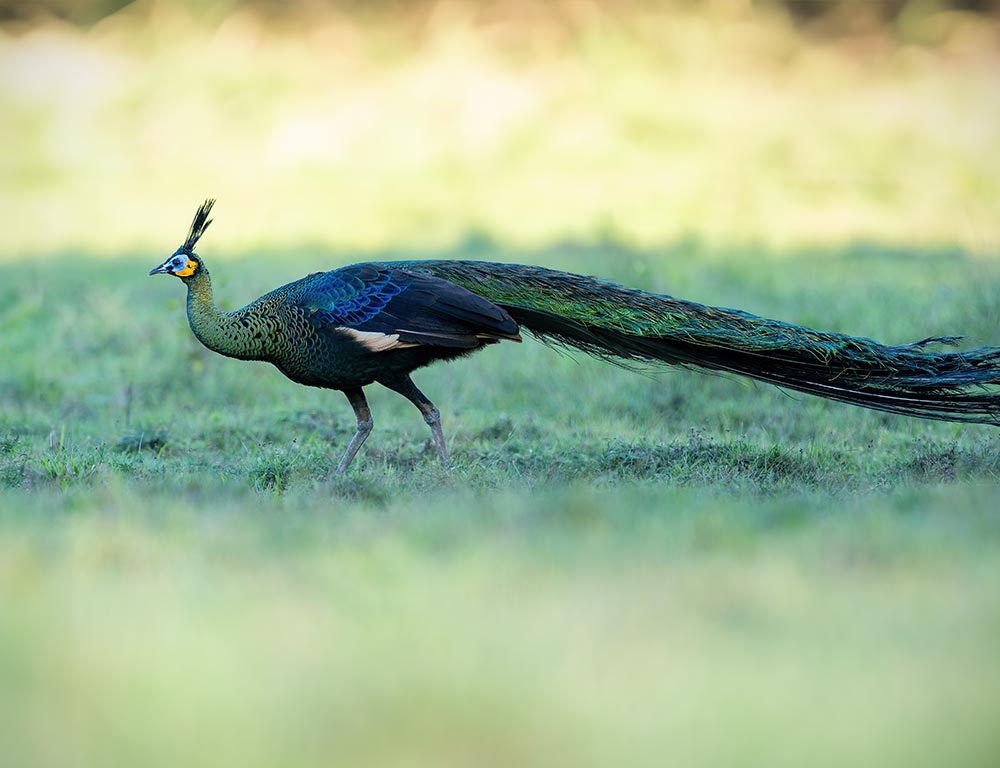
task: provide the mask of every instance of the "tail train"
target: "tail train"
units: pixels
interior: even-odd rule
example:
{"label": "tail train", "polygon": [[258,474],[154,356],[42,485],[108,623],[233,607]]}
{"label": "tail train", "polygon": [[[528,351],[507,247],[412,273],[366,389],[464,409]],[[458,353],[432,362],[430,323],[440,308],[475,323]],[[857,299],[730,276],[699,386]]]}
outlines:
{"label": "tail train", "polygon": [[1000,424],[1000,347],[984,346],[962,351],[930,349],[934,344],[953,345],[961,337],[931,337],[910,344],[887,346],[869,339],[814,330],[732,309],[713,307],[622,286],[594,278],[539,267],[471,261],[407,261],[387,265],[423,272],[451,281],[504,308],[516,322],[536,336],[612,361],[682,365],[740,374],[778,386],[878,410],[937,420]]}

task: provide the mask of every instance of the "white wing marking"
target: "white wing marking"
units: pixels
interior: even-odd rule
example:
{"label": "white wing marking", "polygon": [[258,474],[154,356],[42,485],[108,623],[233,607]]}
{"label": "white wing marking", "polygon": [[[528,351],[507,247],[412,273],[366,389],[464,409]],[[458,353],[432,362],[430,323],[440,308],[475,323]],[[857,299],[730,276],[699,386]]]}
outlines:
{"label": "white wing marking", "polygon": [[399,341],[399,334],[386,334],[378,332],[365,332],[339,326],[336,330],[344,333],[363,346],[373,352],[381,352],[396,349],[417,346],[417,344]]}

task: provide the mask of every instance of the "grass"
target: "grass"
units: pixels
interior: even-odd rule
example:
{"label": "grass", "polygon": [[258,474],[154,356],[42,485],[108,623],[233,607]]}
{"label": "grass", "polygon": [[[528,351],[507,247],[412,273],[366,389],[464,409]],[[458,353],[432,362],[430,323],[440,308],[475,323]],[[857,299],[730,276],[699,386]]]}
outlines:
{"label": "grass", "polygon": [[[678,764],[991,765],[1000,751],[994,726],[1000,706],[1000,542],[998,438],[992,429],[902,419],[682,370],[645,375],[559,354],[533,342],[490,350],[469,361],[425,370],[417,380],[441,406],[455,462],[451,472],[439,468],[417,412],[391,393],[372,393],[377,428],[349,477],[330,474],[354,426],[340,394],[297,387],[266,366],[225,360],[202,351],[186,327],[179,284],[144,276],[148,260],[134,258],[106,261],[50,260],[0,268],[7,361],[0,379],[0,669],[0,745],[20,765],[108,764],[327,765],[332,758],[350,765],[659,765],[668,747]],[[688,242],[700,259],[680,264],[673,248],[642,250],[608,242],[516,254],[518,259],[607,273],[645,287],[747,309],[896,342],[954,330],[987,331],[997,278],[981,263],[956,250],[919,252],[904,268],[894,250],[862,246],[787,257],[760,249],[733,255]],[[232,305],[269,287],[255,268],[268,254],[254,253],[213,270],[222,301]],[[475,239],[447,255],[496,259],[492,245]],[[282,260],[287,279],[318,265],[315,254]],[[327,267],[367,255],[329,253],[318,259]]]}
{"label": "grass", "polygon": [[678,764],[787,764],[936,765],[950,756],[967,765],[990,765],[996,755],[998,579],[993,488],[931,489],[838,506],[715,498],[649,485],[602,490],[566,488],[478,497],[464,493],[399,500],[383,509],[313,496],[295,503],[263,504],[259,498],[214,499],[208,508],[114,490],[96,495],[103,509],[55,512],[40,501],[5,528],[2,564],[5,605],[3,627],[5,753],[23,765],[114,764],[325,765],[332,759],[360,765],[604,765],[613,762],[658,766],[667,747]]}
{"label": "grass", "polygon": [[181,285],[145,273],[178,243],[196,204],[218,195],[217,220],[202,246],[227,309],[305,273],[365,259],[443,257],[520,261],[600,275],[650,290],[893,343],[959,332],[975,343],[998,343],[1000,279],[997,269],[1000,122],[993,24],[978,16],[908,7],[897,27],[829,38],[755,4],[637,4],[615,15],[602,3],[489,4],[423,3],[388,14],[314,3],[290,15],[192,3],[139,2],[92,27],[0,25],[0,139],[4,226],[0,232],[0,763],[21,766],[368,766],[563,765],[994,766],[1000,756],[1000,439],[992,427],[933,423],[865,411],[726,377],[679,370],[637,373],[525,342],[419,372],[416,381],[441,408],[454,466],[441,470],[418,412],[395,394],[371,391],[376,430],[346,478],[331,473],[354,428],[342,395],[296,386],[268,366],[225,360],[199,347],[186,325]]}

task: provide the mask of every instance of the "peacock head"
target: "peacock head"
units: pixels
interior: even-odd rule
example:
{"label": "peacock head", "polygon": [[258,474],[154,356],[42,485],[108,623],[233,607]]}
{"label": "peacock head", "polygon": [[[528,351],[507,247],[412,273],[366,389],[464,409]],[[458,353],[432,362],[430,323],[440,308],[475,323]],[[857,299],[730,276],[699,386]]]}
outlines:
{"label": "peacock head", "polygon": [[215,202],[215,199],[208,199],[200,206],[195,215],[184,244],[160,265],[150,270],[149,275],[164,274],[171,274],[183,279],[193,277],[202,269],[202,263],[200,259],[194,252],[194,246],[212,222],[208,217]]}

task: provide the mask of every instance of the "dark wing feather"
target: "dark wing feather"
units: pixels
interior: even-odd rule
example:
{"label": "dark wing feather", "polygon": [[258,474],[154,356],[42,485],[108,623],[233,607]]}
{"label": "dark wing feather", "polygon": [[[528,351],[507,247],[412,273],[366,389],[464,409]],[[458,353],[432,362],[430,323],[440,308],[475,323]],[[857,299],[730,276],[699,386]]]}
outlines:
{"label": "dark wing feather", "polygon": [[359,331],[398,335],[401,342],[451,347],[476,347],[485,339],[518,339],[518,325],[507,312],[495,304],[449,281],[428,275],[372,264],[361,264],[315,275],[296,290],[295,303],[310,312],[315,323],[326,328],[347,328]]}

